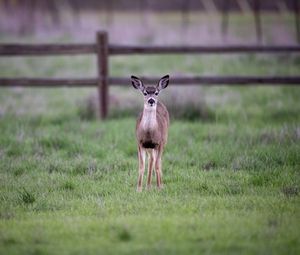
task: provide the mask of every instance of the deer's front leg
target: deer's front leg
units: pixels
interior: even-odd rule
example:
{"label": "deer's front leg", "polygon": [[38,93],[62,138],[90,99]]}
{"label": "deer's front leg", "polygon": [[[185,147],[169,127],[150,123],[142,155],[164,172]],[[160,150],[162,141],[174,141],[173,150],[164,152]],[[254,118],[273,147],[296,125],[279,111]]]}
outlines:
{"label": "deer's front leg", "polygon": [[142,187],[144,171],[145,167],[145,149],[144,149],[140,146],[138,146],[138,151],[139,167],[139,173],[137,187],[137,191],[140,192],[142,191]]}
{"label": "deer's front leg", "polygon": [[162,183],[162,173],[161,164],[161,160],[163,149],[163,147],[161,146],[159,146],[156,153],[155,166],[156,174],[157,186],[160,190],[161,189],[163,184]]}
{"label": "deer's front leg", "polygon": [[150,189],[151,187],[152,178],[152,174],[154,162],[154,152],[155,154],[154,150],[151,149],[147,151],[148,153],[148,169],[147,184],[147,188]]}

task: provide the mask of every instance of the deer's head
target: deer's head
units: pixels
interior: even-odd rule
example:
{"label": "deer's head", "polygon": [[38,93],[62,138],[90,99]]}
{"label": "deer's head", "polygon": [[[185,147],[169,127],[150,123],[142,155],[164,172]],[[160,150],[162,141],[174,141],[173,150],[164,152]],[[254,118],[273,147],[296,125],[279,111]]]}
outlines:
{"label": "deer's head", "polygon": [[161,90],[167,87],[169,83],[169,75],[166,75],[161,78],[156,86],[149,86],[145,87],[143,83],[138,77],[132,76],[131,77],[131,81],[134,88],[140,90],[144,97],[144,107],[148,108],[152,109],[151,108],[155,109],[157,105],[158,96]]}

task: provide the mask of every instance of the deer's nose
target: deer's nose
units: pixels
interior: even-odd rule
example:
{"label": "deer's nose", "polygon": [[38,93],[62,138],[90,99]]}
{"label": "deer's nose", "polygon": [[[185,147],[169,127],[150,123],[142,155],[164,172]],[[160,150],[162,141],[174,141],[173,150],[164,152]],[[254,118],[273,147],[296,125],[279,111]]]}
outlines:
{"label": "deer's nose", "polygon": [[156,101],[152,98],[151,97],[148,101],[148,105],[149,104],[152,106],[155,102]]}

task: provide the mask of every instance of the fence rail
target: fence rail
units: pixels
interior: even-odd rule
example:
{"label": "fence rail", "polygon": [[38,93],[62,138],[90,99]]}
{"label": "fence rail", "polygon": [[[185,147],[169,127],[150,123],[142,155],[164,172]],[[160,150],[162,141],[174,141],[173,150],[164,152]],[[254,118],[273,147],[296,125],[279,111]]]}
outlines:
{"label": "fence rail", "polygon": [[[227,53],[229,54],[236,53],[238,54],[249,53],[300,53],[300,46],[296,45],[274,46],[250,45],[240,45],[218,46],[131,46],[109,45],[108,50],[109,55],[138,54],[223,54]],[[64,55],[87,54],[97,54],[97,44],[42,44],[38,45],[22,44],[0,44],[0,56],[31,56]]]}
{"label": "fence rail", "polygon": [[[247,86],[255,84],[258,85],[282,86],[289,85],[300,85],[300,76],[292,76],[294,77],[284,76],[280,77],[272,76],[261,77],[257,76],[221,76],[217,77],[211,76],[203,76],[195,77],[172,77],[171,79],[172,85],[189,85],[193,84],[212,85],[243,85]],[[28,87],[58,87],[62,86],[71,87],[94,87],[98,85],[99,79],[95,78],[79,79],[53,79],[31,78],[0,78],[0,87],[9,87],[13,86]],[[111,77],[107,79],[109,85],[126,86],[132,81],[127,77]],[[155,83],[161,77],[139,77],[146,83]]]}
{"label": "fence rail", "polygon": [[38,45],[26,44],[0,44],[0,56],[33,56],[56,55],[63,55],[86,54],[93,54],[97,53],[96,48],[96,44],[42,44]]}
{"label": "fence rail", "polygon": [[[109,56],[129,54],[210,54],[257,53],[261,54],[266,53],[300,53],[300,46],[296,45],[276,46],[248,45],[214,46],[167,46],[163,47],[157,46],[132,46],[110,45],[107,32],[98,32],[96,38],[96,43],[92,44],[42,44],[38,45],[22,44],[0,44],[0,57],[19,56],[43,56],[64,55],[87,54],[96,54],[97,58],[97,77],[93,78],[77,79],[72,78],[66,79],[26,78],[4,78],[0,77],[0,87],[20,86],[27,87],[53,87],[64,86],[77,87],[98,86],[100,114],[101,118],[106,118],[108,111],[108,95],[109,85],[127,85],[131,83],[129,77],[109,77]],[[198,76],[188,76],[186,77],[172,77],[172,84],[177,85],[188,85],[192,84],[213,85],[289,85],[300,85],[300,76]],[[157,81],[160,77],[141,77],[147,82],[151,83]]]}

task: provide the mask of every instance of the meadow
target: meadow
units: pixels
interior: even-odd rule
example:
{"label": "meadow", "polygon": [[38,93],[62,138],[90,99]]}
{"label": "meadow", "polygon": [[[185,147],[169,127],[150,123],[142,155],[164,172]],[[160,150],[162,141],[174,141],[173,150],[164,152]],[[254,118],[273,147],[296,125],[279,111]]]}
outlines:
{"label": "meadow", "polygon": [[[134,131],[137,112],[142,108],[142,97],[129,85],[123,88],[113,87],[110,91],[111,110],[107,121],[96,120],[94,103],[90,103],[97,90],[93,88],[0,88],[0,254],[296,254],[300,254],[300,171],[300,89],[292,86],[208,86],[172,87],[172,74],[229,74],[299,75],[300,65],[299,56],[282,54],[277,56],[236,55],[232,56],[183,56],[113,57],[110,68],[112,75],[171,75],[170,86],[163,92],[162,99],[170,110],[171,120],[168,145],[163,156],[163,172],[164,190],[158,191],[154,186],[150,191],[136,192],[137,170],[137,151]],[[29,58],[0,58],[0,76],[12,77],[21,76],[42,77],[92,76],[96,73],[94,57],[85,56],[81,57]]]}

